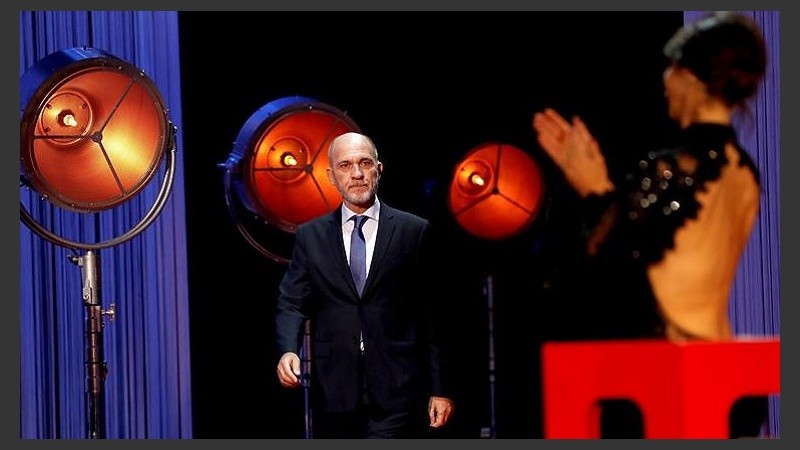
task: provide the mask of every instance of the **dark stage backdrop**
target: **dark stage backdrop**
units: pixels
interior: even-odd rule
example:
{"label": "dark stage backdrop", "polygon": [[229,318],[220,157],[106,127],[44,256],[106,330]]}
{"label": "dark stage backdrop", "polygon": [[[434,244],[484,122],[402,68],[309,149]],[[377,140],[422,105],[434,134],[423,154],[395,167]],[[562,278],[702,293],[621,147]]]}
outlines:
{"label": "dark stage backdrop", "polygon": [[[551,317],[547,293],[548,278],[569,263],[570,247],[560,240],[572,218],[573,199],[538,147],[530,124],[533,113],[547,106],[584,118],[614,162],[642,146],[657,146],[674,131],[666,119],[661,79],[665,64],[660,47],[683,22],[683,12],[558,12],[393,13],[179,12],[189,284],[194,433],[195,438],[301,438],[304,432],[302,390],[286,391],[277,384],[272,344],[272,310],[284,267],[259,254],[238,233],[225,205],[223,170],[216,166],[227,159],[239,130],[252,113],[268,102],[291,94],[307,96],[345,111],[375,142],[385,166],[379,197],[388,204],[428,217],[447,234],[454,269],[463,273],[461,286],[452,286],[452,320],[447,330],[458,350],[458,410],[443,437],[477,437],[495,414],[498,438],[542,438],[539,345],[552,334],[551,323],[569,323],[562,317]],[[481,242],[464,233],[448,215],[444,190],[455,165],[468,150],[486,141],[501,141],[523,148],[544,168],[547,185],[546,198],[535,221],[520,235],[502,242]],[[494,276],[496,405],[490,407],[487,303],[482,287],[487,275]]]}

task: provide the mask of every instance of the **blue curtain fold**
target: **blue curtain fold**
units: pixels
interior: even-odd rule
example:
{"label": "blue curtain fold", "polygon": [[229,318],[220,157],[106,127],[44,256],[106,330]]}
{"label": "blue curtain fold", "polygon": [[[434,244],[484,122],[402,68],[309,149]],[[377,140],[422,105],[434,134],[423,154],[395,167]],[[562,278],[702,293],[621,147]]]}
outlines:
{"label": "blue curtain fold", "polygon": [[[139,68],[154,82],[168,109],[169,120],[177,127],[174,181],[166,203],[156,220],[140,233],[118,245],[98,250],[100,283],[99,299],[105,311],[115,304],[115,320],[106,319],[102,335],[107,374],[103,382],[105,401],[103,428],[107,438],[191,438],[192,432],[188,297],[181,124],[180,77],[177,11],[20,11],[20,75],[48,54],[72,47],[92,47],[104,50]],[[81,253],[64,248],[40,237],[20,223],[20,438],[88,438],[84,325],[86,309],[82,300],[82,276],[80,268],[68,258]],[[164,163],[145,188],[126,203],[101,213],[80,213],[64,210],[40,198],[38,193],[21,189],[20,202],[40,224],[60,237],[86,243],[98,243],[127,233],[154,204],[167,170]]]}

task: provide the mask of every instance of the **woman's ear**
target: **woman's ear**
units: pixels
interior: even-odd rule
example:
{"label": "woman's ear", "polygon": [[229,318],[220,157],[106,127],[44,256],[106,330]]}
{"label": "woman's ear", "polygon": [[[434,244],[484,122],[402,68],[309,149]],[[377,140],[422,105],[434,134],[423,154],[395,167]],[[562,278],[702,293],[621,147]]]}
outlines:
{"label": "woman's ear", "polygon": [[681,80],[688,85],[700,85],[705,87],[705,83],[698,78],[693,71],[688,68],[677,65],[675,69]]}

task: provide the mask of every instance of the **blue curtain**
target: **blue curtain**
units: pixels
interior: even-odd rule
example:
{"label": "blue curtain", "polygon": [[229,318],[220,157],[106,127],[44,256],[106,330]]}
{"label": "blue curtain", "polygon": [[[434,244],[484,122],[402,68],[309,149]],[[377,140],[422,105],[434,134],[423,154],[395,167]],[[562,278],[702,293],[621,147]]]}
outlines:
{"label": "blue curtain", "polygon": [[[769,62],[765,78],[756,96],[747,109],[733,118],[740,141],[758,166],[762,182],[762,193],[759,217],[738,269],[732,292],[729,311],[734,330],[740,336],[780,336],[780,316],[779,312],[780,296],[780,208],[780,42],[779,11],[739,11],[755,19],[763,32],[767,48]],[[770,398],[769,434],[774,437],[779,436],[779,397]],[[685,11],[684,22],[692,22],[706,15],[706,11]]]}
{"label": "blue curtain", "polygon": [[[168,200],[157,219],[141,233],[121,244],[99,250],[100,302],[107,311],[113,302],[117,317],[106,320],[102,335],[107,374],[103,382],[105,411],[102,423],[106,438],[190,438],[192,434],[188,294],[183,179],[179,56],[177,11],[20,11],[20,75],[46,55],[67,48],[85,46],[105,50],[144,71],[153,80],[167,106],[170,120],[178,128],[173,185]],[[44,239],[20,223],[20,438],[88,438],[85,355],[86,341],[81,269],[68,257],[81,255]],[[87,214],[65,210],[41,199],[36,192],[21,190],[21,203],[47,230],[73,241],[95,243],[126,233],[153,205],[167,170],[163,166],[140,194],[109,212]]]}

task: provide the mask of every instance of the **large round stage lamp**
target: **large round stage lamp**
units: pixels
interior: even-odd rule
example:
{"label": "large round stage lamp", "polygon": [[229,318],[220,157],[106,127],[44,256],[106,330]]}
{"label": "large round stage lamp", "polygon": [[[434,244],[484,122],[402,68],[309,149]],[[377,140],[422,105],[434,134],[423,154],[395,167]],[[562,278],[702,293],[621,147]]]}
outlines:
{"label": "large round stage lamp", "polygon": [[50,232],[28,213],[21,203],[21,218],[30,228],[52,242],[73,249],[97,249],[118,244],[133,237],[150,224],[164,206],[173,181],[175,127],[169,120],[166,107],[156,87],[143,71],[105,51],[88,47],[76,47],[55,52],[43,58],[23,74],[20,84],[21,116],[20,140],[21,186],[32,188],[43,198],[57,206],[79,213],[101,212],[125,203],[142,190],[156,174],[167,153],[171,149],[158,198],[151,209],[125,234],[100,242],[74,241]]}
{"label": "large round stage lamp", "polygon": [[457,165],[453,173],[448,193],[448,207],[458,224],[469,233],[481,239],[496,240],[507,238],[519,234],[535,219],[544,197],[544,183],[542,170],[530,156],[518,147],[504,143],[488,142],[473,148]]}
{"label": "large round stage lamp", "polygon": [[[289,96],[270,101],[250,116],[237,135],[232,152],[224,164],[226,200],[237,227],[251,245],[270,258],[279,262],[288,262],[288,251],[269,250],[267,241],[272,241],[274,247],[283,243],[285,248],[288,240],[275,238],[275,232],[291,237],[299,225],[333,210],[341,204],[342,197],[327,178],[326,171],[329,165],[328,148],[333,138],[347,132],[360,131],[356,123],[338,108],[304,96]],[[242,207],[260,223],[248,225],[242,213]],[[268,229],[256,230],[253,226],[268,225]]]}
{"label": "large round stage lamp", "polygon": [[[519,234],[531,224],[536,217],[543,201],[545,187],[543,172],[535,161],[520,148],[505,143],[486,142],[470,150],[456,166],[451,179],[448,191],[448,209],[458,224],[471,235],[480,239],[496,242]],[[496,438],[495,377],[494,326],[494,288],[492,275],[487,275],[483,291],[486,298],[488,319],[489,413],[490,426],[482,428],[481,437]]]}
{"label": "large round stage lamp", "polygon": [[[83,254],[72,254],[69,259],[80,267],[83,281],[81,300],[86,309],[84,317],[86,388],[86,438],[105,438],[104,380],[106,376],[102,336],[105,316],[114,317],[114,304],[104,311],[100,298],[100,259],[97,250],[119,244],[133,238],[153,222],[165,205],[174,180],[176,128],[169,119],[167,109],[155,85],[142,70],[105,51],[89,47],[74,47],[50,53],[24,72],[20,80],[20,190],[33,190],[37,195],[20,199],[20,218],[25,225],[47,241],[72,250],[85,250]],[[99,224],[103,219],[114,220],[115,209],[143,192],[158,173],[164,175],[159,190],[152,204],[133,225],[113,236],[102,235]],[[97,239],[89,241],[56,233],[43,224],[41,218],[50,216],[47,204],[37,200],[49,202],[53,206],[64,209],[67,214],[82,219],[78,228],[93,230]],[[25,204],[39,212],[36,218]]]}

